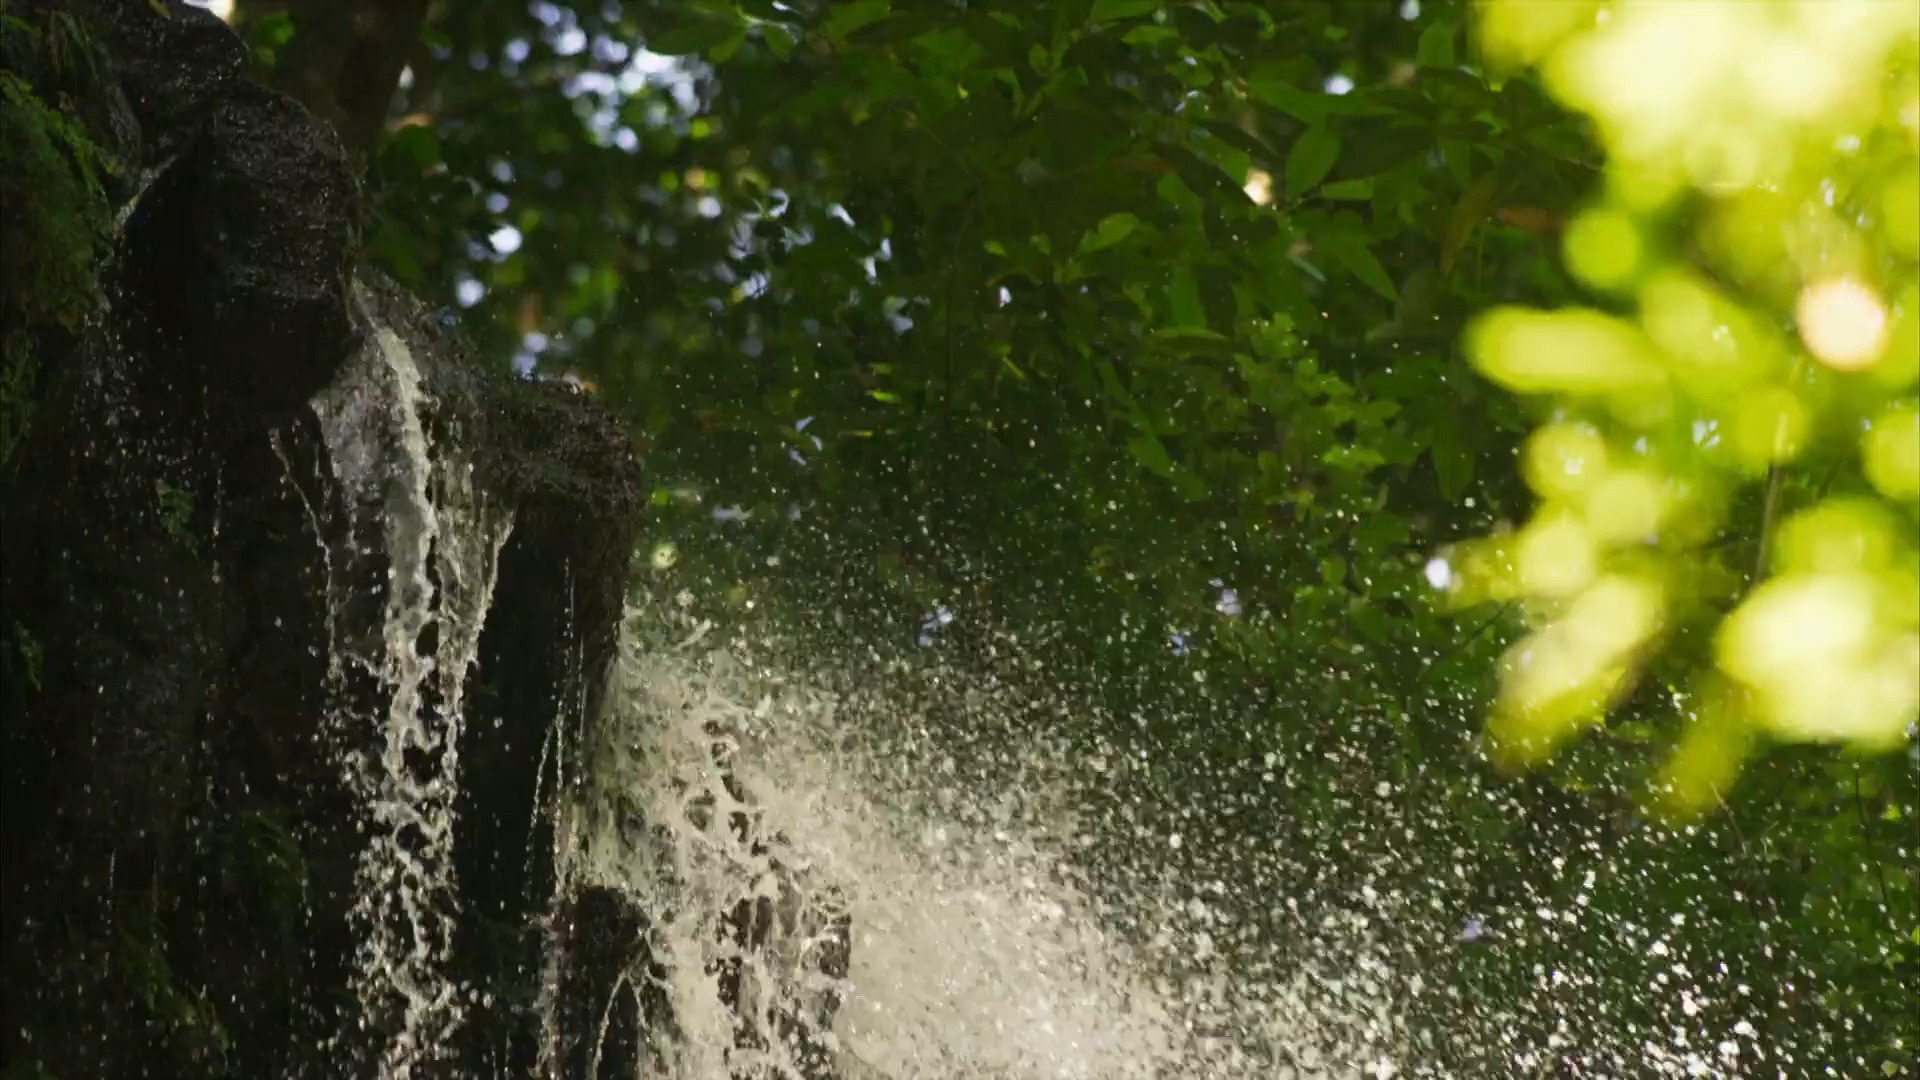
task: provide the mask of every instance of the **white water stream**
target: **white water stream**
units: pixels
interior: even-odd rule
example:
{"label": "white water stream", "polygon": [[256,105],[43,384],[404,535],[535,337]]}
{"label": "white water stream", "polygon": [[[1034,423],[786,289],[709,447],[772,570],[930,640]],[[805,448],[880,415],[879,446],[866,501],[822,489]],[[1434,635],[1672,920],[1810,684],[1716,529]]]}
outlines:
{"label": "white water stream", "polygon": [[511,530],[511,518],[489,505],[474,487],[471,465],[453,440],[429,443],[422,375],[405,341],[373,315],[367,293],[359,289],[355,301],[371,332],[343,386],[315,402],[337,481],[355,506],[380,516],[388,580],[383,624],[377,641],[346,656],[377,678],[384,700],[375,716],[335,716],[345,746],[372,745],[346,755],[347,782],[358,799],[368,838],[357,867],[353,919],[360,932],[352,985],[366,1015],[384,1019],[389,1035],[381,1053],[381,1075],[406,1080],[416,1065],[440,1056],[462,1018],[457,987],[445,974],[459,902],[452,864],[454,808],[459,779],[458,741],[464,720],[463,694],[495,583],[499,554]]}

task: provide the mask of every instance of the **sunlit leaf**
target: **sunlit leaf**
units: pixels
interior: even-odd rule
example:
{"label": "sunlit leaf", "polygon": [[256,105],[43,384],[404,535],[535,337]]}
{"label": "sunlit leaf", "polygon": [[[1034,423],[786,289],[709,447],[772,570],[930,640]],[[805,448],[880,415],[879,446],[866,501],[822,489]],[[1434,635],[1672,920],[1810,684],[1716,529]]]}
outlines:
{"label": "sunlit leaf", "polygon": [[1552,313],[1500,307],[1479,318],[1469,332],[1467,343],[1470,359],[1491,378],[1522,393],[1561,392],[1572,394],[1596,394],[1661,381],[1662,369],[1650,358],[1649,345],[1637,331],[1621,321],[1599,313],[1578,309]]}

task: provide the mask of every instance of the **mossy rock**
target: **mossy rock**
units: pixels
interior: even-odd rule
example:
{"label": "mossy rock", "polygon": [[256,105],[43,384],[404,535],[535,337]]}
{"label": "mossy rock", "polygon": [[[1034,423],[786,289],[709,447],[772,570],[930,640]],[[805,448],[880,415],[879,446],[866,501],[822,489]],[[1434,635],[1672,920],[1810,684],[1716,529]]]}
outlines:
{"label": "mossy rock", "polygon": [[112,211],[105,182],[119,167],[93,140],[63,95],[47,101],[38,83],[58,84],[63,68],[94,63],[90,47],[75,24],[55,12],[38,25],[13,16],[0,16],[0,158],[9,164],[0,174],[0,467],[4,467],[24,434],[49,337],[72,335],[99,297],[99,272],[108,255]]}

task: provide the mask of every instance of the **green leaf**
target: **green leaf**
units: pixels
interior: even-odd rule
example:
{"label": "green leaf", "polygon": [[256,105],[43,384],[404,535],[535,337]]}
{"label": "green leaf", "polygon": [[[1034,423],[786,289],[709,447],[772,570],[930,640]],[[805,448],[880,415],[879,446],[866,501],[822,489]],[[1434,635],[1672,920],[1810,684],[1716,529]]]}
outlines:
{"label": "green leaf", "polygon": [[1127,238],[1135,229],[1139,223],[1137,216],[1131,213],[1122,212],[1109,215],[1101,220],[1095,229],[1084,235],[1077,249],[1081,255],[1089,254],[1113,247]]}
{"label": "green leaf", "polygon": [[1475,456],[1459,425],[1443,420],[1434,425],[1431,434],[1430,454],[1441,494],[1449,502],[1457,501],[1468,489],[1474,476]]}
{"label": "green leaf", "polygon": [[1200,126],[1225,144],[1243,152],[1256,161],[1263,163],[1273,160],[1275,156],[1274,149],[1262,140],[1233,124],[1217,121],[1202,121]]}
{"label": "green leaf", "polygon": [[685,24],[664,34],[657,39],[647,43],[648,50],[663,55],[689,55],[700,54],[722,46],[742,32],[741,24],[729,19],[703,19]]}
{"label": "green leaf", "polygon": [[1373,197],[1375,190],[1374,181],[1371,177],[1339,181],[1324,185],[1320,190],[1321,197],[1328,200],[1341,201],[1367,201]]}
{"label": "green leaf", "polygon": [[1174,271],[1169,294],[1172,324],[1177,327],[1206,327],[1207,323],[1198,278],[1190,267],[1182,265]]}
{"label": "green leaf", "polygon": [[379,220],[369,237],[368,247],[378,258],[386,271],[407,285],[416,285],[424,275],[424,270],[415,251],[413,239],[406,231],[385,220]]}
{"label": "green leaf", "polygon": [[1173,351],[1186,354],[1197,354],[1228,355],[1232,353],[1234,341],[1223,334],[1202,326],[1166,327],[1155,331],[1151,336],[1152,341]]}
{"label": "green leaf", "polygon": [[[938,27],[913,34],[910,39],[914,50],[932,62],[930,70],[956,75],[974,64],[983,53],[982,45],[963,29],[948,27]],[[1028,54],[1030,64],[1038,57],[1044,64],[1048,55],[1045,49],[1036,45]],[[895,29],[910,29],[910,19],[895,20]],[[869,30],[866,36],[876,34],[877,30]]]}
{"label": "green leaf", "polygon": [[775,23],[765,23],[761,25],[761,34],[769,49],[778,60],[785,61],[791,57],[795,44],[795,39],[792,33],[783,26]]}
{"label": "green leaf", "polygon": [[1330,447],[1321,454],[1321,461],[1336,470],[1357,473],[1364,473],[1385,464],[1385,458],[1375,449],[1365,446],[1354,446],[1341,444]]}
{"label": "green leaf", "polygon": [[1327,94],[1317,86],[1301,85],[1306,76],[1302,72],[1283,62],[1267,62],[1255,66],[1247,77],[1248,89],[1255,100],[1310,125],[1321,125],[1328,115],[1354,113],[1357,108],[1350,95],[1344,97]]}
{"label": "green leaf", "polygon": [[1455,26],[1450,22],[1442,21],[1429,25],[1421,34],[1417,44],[1416,61],[1422,67],[1451,68],[1455,62],[1454,46]]}
{"label": "green leaf", "polygon": [[264,14],[252,26],[249,33],[250,44],[257,50],[265,50],[270,53],[284,46],[293,39],[296,29],[292,15],[282,10]]}
{"label": "green leaf", "polygon": [[1462,195],[1451,212],[1442,251],[1441,264],[1442,273],[1452,271],[1460,254],[1476,229],[1486,218],[1497,187],[1497,177],[1492,173],[1485,173],[1472,183]]}
{"label": "green leaf", "polygon": [[1297,139],[1289,150],[1285,168],[1285,184],[1288,195],[1296,199],[1324,179],[1338,160],[1342,143],[1338,133],[1326,126],[1311,127]]}
{"label": "green leaf", "polygon": [[1161,8],[1161,0],[1095,0],[1088,19],[1092,25],[1153,14]]}
{"label": "green leaf", "polygon": [[1178,30],[1149,23],[1143,23],[1132,28],[1122,38],[1123,43],[1132,46],[1154,46],[1170,40],[1175,40],[1179,38]]}
{"label": "green leaf", "polygon": [[1354,627],[1365,638],[1376,643],[1385,643],[1392,638],[1393,621],[1389,615],[1363,597],[1356,597],[1349,609],[1349,615]]}
{"label": "green leaf", "polygon": [[706,51],[706,58],[711,62],[717,64],[724,63],[732,57],[744,43],[747,35],[745,30],[741,29],[717,45]]}
{"label": "green leaf", "polygon": [[1395,315],[1395,320],[1401,330],[1412,332],[1426,329],[1432,320],[1439,292],[1439,277],[1431,267],[1416,270],[1401,282],[1401,295]]}
{"label": "green leaf", "polygon": [[1173,167],[1181,180],[1194,194],[1203,198],[1211,191],[1238,205],[1248,205],[1251,201],[1241,185],[1215,165],[1184,147],[1167,141],[1161,141],[1156,148],[1161,158]]}
{"label": "green leaf", "polygon": [[893,15],[868,23],[849,33],[846,38],[848,42],[863,45],[893,45],[927,35],[955,36],[964,37],[966,31],[950,29],[947,21],[932,13],[910,12],[903,14]]}
{"label": "green leaf", "polygon": [[441,164],[443,160],[441,143],[433,128],[425,124],[409,124],[394,131],[386,138],[390,153],[396,153],[417,170],[424,171]]}
{"label": "green leaf", "polygon": [[1096,370],[1104,388],[1110,398],[1128,410],[1138,411],[1138,406],[1131,394],[1119,379],[1118,374],[1110,361],[1103,360],[1098,362]]}
{"label": "green leaf", "polygon": [[1142,433],[1128,439],[1128,449],[1134,459],[1154,473],[1171,479],[1175,472],[1175,467],[1166,448],[1157,437],[1150,433]]}
{"label": "green leaf", "polygon": [[854,0],[848,3],[835,3],[831,9],[832,13],[822,27],[829,39],[840,41],[863,28],[887,18],[890,13],[890,0]]}
{"label": "green leaf", "polygon": [[1316,238],[1316,246],[1330,255],[1365,284],[1390,301],[1397,301],[1397,290],[1390,276],[1358,232],[1345,229],[1328,230]]}

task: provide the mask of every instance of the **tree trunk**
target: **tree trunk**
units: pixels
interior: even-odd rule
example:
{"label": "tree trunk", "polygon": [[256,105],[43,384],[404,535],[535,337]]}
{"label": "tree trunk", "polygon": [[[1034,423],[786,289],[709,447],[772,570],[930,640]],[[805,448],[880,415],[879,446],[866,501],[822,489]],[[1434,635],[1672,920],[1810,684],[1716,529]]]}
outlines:
{"label": "tree trunk", "polygon": [[381,134],[400,75],[415,52],[428,10],[428,0],[247,0],[235,6],[234,23],[246,37],[270,15],[290,15],[295,31],[277,55],[269,78],[277,87],[295,97],[332,126],[355,159],[363,160]]}

